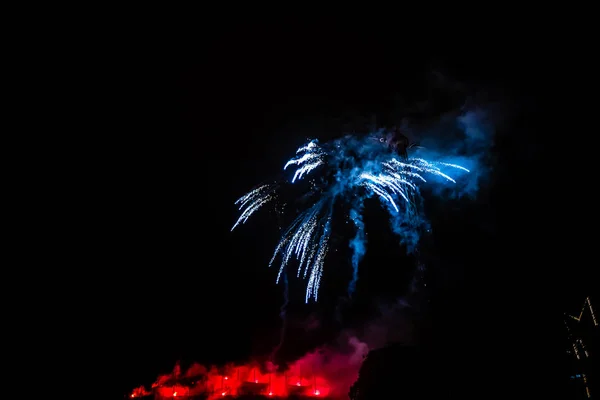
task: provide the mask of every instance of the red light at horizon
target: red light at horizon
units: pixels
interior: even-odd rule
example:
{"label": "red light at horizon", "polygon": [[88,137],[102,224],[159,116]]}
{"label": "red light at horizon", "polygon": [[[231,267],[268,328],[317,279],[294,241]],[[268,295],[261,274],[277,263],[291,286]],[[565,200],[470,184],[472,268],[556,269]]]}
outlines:
{"label": "red light at horizon", "polygon": [[264,371],[253,365],[248,366],[226,365],[220,370],[214,367],[200,371],[197,375],[186,375],[193,379],[174,378],[172,374],[161,376],[153,385],[156,389],[151,391],[147,391],[141,387],[134,389],[129,396],[132,400],[153,394],[161,398],[170,398],[174,400],[199,396],[208,396],[209,399],[221,398],[235,398],[252,393],[275,399],[302,396],[315,399],[328,398],[332,392],[331,382],[319,374],[302,375],[293,372],[291,368],[281,372],[276,370]]}

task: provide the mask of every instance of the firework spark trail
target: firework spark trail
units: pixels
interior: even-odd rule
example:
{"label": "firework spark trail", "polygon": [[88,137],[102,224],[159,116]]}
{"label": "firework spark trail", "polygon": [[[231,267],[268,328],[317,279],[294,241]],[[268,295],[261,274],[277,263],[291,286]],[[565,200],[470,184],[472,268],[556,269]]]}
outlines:
{"label": "firework spark trail", "polygon": [[[316,139],[297,149],[296,156],[285,163],[284,170],[291,166],[297,167],[289,183],[296,183],[309,176],[315,176],[316,171],[334,172],[335,179],[317,178],[311,180],[311,185],[304,198],[308,198],[312,205],[300,212],[284,233],[275,250],[269,266],[280,256],[281,262],[276,282],[292,259],[298,260],[297,276],[308,277],[305,300],[317,299],[325,260],[329,246],[333,210],[336,203],[345,202],[350,206],[349,216],[356,230],[356,237],[351,241],[353,276],[348,289],[350,295],[354,291],[358,275],[358,266],[366,250],[365,228],[362,218],[365,200],[376,195],[388,209],[393,230],[404,241],[406,237],[412,237],[412,243],[406,242],[412,246],[416,245],[420,221],[417,204],[420,199],[419,186],[428,182],[425,177],[430,176],[455,184],[455,179],[442,170],[447,169],[465,172],[470,170],[457,164],[438,161],[429,161],[423,158],[401,157],[379,141],[372,141],[351,136],[321,145]],[[276,199],[279,185],[261,185],[236,201],[242,213],[232,230],[242,223],[262,207]]]}
{"label": "firework spark trail", "polygon": [[239,205],[239,209],[244,211],[231,229],[232,232],[239,224],[245,223],[252,214],[265,205],[275,199],[274,190],[274,185],[265,184],[253,190],[242,197],[235,202],[236,205]]}

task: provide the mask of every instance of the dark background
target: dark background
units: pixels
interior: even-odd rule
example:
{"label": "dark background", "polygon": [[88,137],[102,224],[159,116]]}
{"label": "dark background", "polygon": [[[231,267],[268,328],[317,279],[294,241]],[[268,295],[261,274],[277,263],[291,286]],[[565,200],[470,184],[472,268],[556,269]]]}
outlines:
{"label": "dark background", "polygon": [[[438,357],[430,371],[454,393],[553,393],[561,375],[557,361],[563,352],[561,312],[566,308],[578,310],[593,284],[589,276],[588,248],[583,230],[593,226],[586,211],[590,196],[577,191],[578,183],[556,161],[584,165],[572,154],[571,135],[586,125],[575,118],[572,89],[585,73],[585,69],[562,70],[555,68],[556,52],[528,37],[511,38],[494,33],[441,39],[437,42],[407,40],[393,21],[356,25],[329,18],[317,23],[247,21],[226,18],[216,30],[201,24],[132,24],[98,62],[96,81],[110,90],[98,99],[102,112],[90,125],[101,126],[95,140],[107,151],[99,170],[97,251],[94,255],[102,288],[90,311],[93,332],[104,336],[95,347],[110,358],[111,380],[120,395],[141,383],[150,384],[158,373],[169,372],[177,360],[213,363],[240,360],[270,352],[278,342],[282,288],[274,285],[275,271],[265,268],[277,238],[276,220],[259,216],[237,232],[228,232],[237,216],[233,202],[254,185],[275,175],[306,137],[334,138],[363,119],[390,122],[406,107],[425,101],[428,109],[415,113],[414,118],[426,118],[455,108],[467,94],[475,93],[506,105],[508,121],[494,148],[497,165],[480,202],[464,202],[443,211],[443,204],[433,204],[434,237],[428,242],[431,262],[427,332],[429,346]],[[400,271],[381,268],[383,258],[401,257],[382,245],[361,269],[373,268],[354,302],[365,317],[378,297],[392,293],[391,279],[407,280]],[[319,306],[304,306],[300,287],[292,295],[292,314],[300,320],[315,312],[322,322],[315,336],[298,341],[300,350],[330,339],[344,326],[335,316],[334,294]],[[348,305],[347,323],[357,323]]]}

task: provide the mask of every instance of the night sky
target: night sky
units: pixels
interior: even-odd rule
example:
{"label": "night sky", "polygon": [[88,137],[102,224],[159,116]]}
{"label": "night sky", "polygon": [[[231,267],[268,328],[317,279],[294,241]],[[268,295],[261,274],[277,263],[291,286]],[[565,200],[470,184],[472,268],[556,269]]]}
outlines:
{"label": "night sky", "polygon": [[[237,217],[234,201],[253,186],[280,173],[281,167],[307,137],[334,138],[363,121],[389,122],[415,104],[425,104],[424,110],[407,113],[413,118],[430,118],[459,106],[466,91],[503,103],[507,121],[493,151],[497,164],[478,201],[431,204],[434,236],[429,241],[431,312],[426,316],[430,345],[439,351],[439,370],[449,366],[449,381],[457,377],[455,387],[468,387],[459,377],[512,387],[536,375],[542,383],[551,381],[554,373],[546,361],[563,349],[551,339],[559,336],[561,307],[581,302],[593,285],[581,275],[587,271],[582,250],[571,250],[568,228],[552,234],[553,222],[575,226],[554,201],[544,201],[554,190],[550,176],[540,177],[540,165],[556,153],[548,151],[548,112],[544,107],[546,78],[540,76],[541,54],[507,45],[500,39],[477,46],[462,42],[398,45],[401,33],[391,24],[359,28],[329,21],[302,28],[300,24],[229,22],[218,30],[163,31],[158,27],[128,33],[107,62],[107,79],[116,90],[107,99],[107,131],[97,138],[107,149],[102,198],[99,260],[107,289],[95,303],[95,323],[111,342],[117,392],[122,393],[141,383],[150,384],[157,374],[170,371],[176,360],[216,363],[246,359],[269,352],[278,342],[282,288],[274,284],[275,272],[266,267],[277,239],[277,221],[265,213],[232,234],[229,230]],[[380,233],[381,244],[365,260],[366,273],[353,304],[345,305],[343,322],[359,324],[382,298],[392,299],[406,282],[406,270],[384,266],[401,260],[384,233]],[[291,318],[319,318],[319,328],[306,338],[288,338],[303,350],[333,337],[345,324],[336,318],[337,291],[346,284],[332,283],[332,293],[319,305],[304,306],[301,286],[292,291]],[[349,269],[337,268],[340,279],[348,279]],[[466,367],[456,368],[455,360],[464,358]]]}

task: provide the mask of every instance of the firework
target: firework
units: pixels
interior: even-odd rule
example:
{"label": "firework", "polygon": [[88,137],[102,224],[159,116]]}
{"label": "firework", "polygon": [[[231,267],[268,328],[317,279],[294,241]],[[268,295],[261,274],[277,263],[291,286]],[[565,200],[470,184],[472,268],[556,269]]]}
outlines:
{"label": "firework", "polygon": [[418,232],[423,226],[424,220],[420,214],[421,187],[431,180],[431,184],[456,183],[450,172],[470,172],[466,168],[454,163],[430,160],[406,154],[389,145],[384,136],[371,135],[363,137],[349,136],[322,144],[317,140],[311,140],[297,150],[296,155],[283,166],[285,171],[293,170],[289,180],[260,186],[242,197],[237,201],[241,214],[231,230],[246,222],[248,218],[266,205],[277,202],[278,194],[287,185],[294,185],[304,180],[306,191],[302,197],[306,205],[284,231],[271,260],[269,266],[280,260],[277,283],[285,269],[294,259],[297,264],[297,276],[307,279],[305,302],[317,299],[332,228],[333,208],[344,202],[349,208],[348,218],[354,224],[356,235],[351,241],[353,277],[349,287],[349,293],[354,290],[358,274],[358,266],[365,252],[366,240],[365,229],[362,217],[366,199],[373,197],[379,198],[389,214],[392,229],[409,249],[414,248],[418,241]]}

